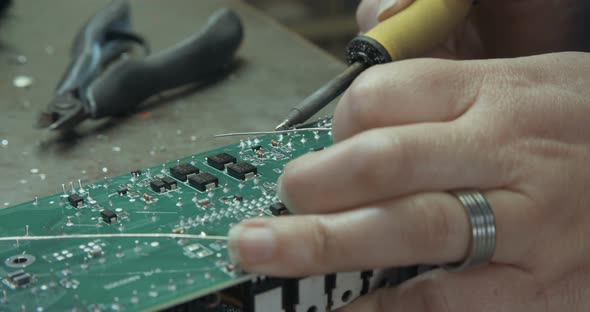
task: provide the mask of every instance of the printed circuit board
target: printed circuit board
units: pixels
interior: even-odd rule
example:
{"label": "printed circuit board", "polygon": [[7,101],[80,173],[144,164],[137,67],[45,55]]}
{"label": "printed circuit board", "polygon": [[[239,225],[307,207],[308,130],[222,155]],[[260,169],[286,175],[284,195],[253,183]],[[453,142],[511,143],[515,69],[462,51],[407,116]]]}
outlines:
{"label": "printed circuit board", "polygon": [[[0,311],[154,311],[161,310],[184,311],[325,311],[328,307],[336,308],[369,290],[376,281],[374,272],[345,273],[295,280],[270,279],[239,272],[229,260],[226,241],[215,236],[225,237],[231,226],[245,219],[259,216],[278,217],[288,212],[276,196],[276,182],[287,162],[303,154],[320,150],[332,143],[330,131],[304,131],[284,134],[273,134],[241,140],[237,143],[147,168],[130,168],[130,173],[89,184],[67,181],[59,193],[0,210],[0,235],[15,238],[0,242],[1,276]],[[330,127],[330,120],[324,120],[313,126]],[[34,237],[46,237],[42,240],[33,240]]]}

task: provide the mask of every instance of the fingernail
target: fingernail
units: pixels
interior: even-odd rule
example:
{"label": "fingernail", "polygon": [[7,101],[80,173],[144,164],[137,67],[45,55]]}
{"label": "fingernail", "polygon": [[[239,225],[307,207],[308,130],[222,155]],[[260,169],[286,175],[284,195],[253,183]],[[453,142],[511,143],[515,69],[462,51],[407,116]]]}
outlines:
{"label": "fingernail", "polygon": [[382,15],[392,8],[394,6],[397,4],[398,0],[381,0],[378,7],[378,12],[377,16],[380,21],[382,19]]}
{"label": "fingernail", "polygon": [[246,264],[255,265],[267,262],[272,259],[276,249],[276,238],[273,230],[270,228],[262,226],[250,226],[236,225],[230,229],[228,234],[229,238],[228,247],[230,257],[233,263],[236,265]]}

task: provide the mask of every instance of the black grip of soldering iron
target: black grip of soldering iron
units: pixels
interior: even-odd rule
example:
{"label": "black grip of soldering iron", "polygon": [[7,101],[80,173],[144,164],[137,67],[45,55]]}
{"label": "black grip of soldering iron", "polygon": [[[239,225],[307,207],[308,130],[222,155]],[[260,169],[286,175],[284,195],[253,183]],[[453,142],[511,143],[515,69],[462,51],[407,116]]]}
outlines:
{"label": "black grip of soldering iron", "polygon": [[243,27],[239,16],[234,12],[228,9],[223,9],[212,16],[203,30],[192,37],[167,50],[141,60],[129,60],[115,64],[90,86],[88,93],[88,113],[93,119],[126,114],[150,97],[164,91],[206,80],[213,74],[219,71],[232,62],[233,58],[243,39]]}

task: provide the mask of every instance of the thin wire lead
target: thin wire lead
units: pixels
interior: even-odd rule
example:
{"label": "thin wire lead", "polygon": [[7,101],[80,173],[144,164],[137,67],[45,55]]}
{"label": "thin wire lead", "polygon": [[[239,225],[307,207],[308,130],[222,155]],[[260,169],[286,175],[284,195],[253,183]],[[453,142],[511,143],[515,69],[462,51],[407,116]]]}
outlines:
{"label": "thin wire lead", "polygon": [[184,238],[189,239],[212,240],[228,240],[228,236],[212,236],[196,234],[186,234],[164,233],[118,233],[114,234],[82,234],[60,235],[30,236],[12,236],[0,237],[0,241],[23,241],[46,240],[76,239],[114,238]]}
{"label": "thin wire lead", "polygon": [[223,137],[240,136],[252,136],[257,135],[276,134],[280,134],[297,132],[322,131],[331,131],[332,129],[333,128],[321,127],[318,127],[314,128],[304,128],[274,131],[249,132],[241,132],[221,134],[218,134],[213,137],[218,138]]}

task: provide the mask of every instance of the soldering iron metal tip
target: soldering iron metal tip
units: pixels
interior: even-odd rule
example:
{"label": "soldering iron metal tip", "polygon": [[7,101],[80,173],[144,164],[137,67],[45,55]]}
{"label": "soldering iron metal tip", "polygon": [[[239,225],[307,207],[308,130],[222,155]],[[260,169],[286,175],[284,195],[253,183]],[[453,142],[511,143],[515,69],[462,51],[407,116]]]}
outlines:
{"label": "soldering iron metal tip", "polygon": [[280,123],[276,128],[275,126],[275,130],[279,131],[284,130],[286,130],[288,128],[288,124],[290,123],[289,119],[285,119],[284,121]]}

